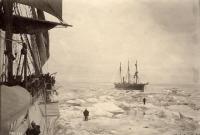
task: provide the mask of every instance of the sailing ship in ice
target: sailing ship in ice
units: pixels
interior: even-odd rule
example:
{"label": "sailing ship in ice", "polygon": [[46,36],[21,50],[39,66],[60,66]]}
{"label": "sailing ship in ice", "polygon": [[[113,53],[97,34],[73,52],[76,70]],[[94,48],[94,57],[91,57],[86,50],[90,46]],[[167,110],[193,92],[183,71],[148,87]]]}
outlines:
{"label": "sailing ship in ice", "polygon": [[[0,135],[5,135],[54,135],[54,126],[56,121],[59,116],[58,103],[55,99],[57,93],[54,85],[55,83],[55,78],[54,74],[44,74],[42,68],[49,58],[49,37],[48,30],[49,30],[59,25],[64,27],[71,26],[64,23],[62,19],[62,0],[0,0],[0,80],[1,112]],[[46,21],[44,11],[58,18],[59,22]]]}
{"label": "sailing ship in ice", "polygon": [[147,83],[139,83],[138,68],[137,62],[136,60],[135,66],[136,70],[134,75],[133,76],[133,81],[132,83],[131,77],[129,64],[129,60],[128,62],[128,66],[127,75],[127,80],[126,82],[124,75],[122,78],[122,73],[121,62],[120,65],[119,71],[120,73],[120,82],[118,83],[113,84],[116,86],[114,87],[118,89],[131,90],[139,90],[144,91],[145,85],[149,84]]}

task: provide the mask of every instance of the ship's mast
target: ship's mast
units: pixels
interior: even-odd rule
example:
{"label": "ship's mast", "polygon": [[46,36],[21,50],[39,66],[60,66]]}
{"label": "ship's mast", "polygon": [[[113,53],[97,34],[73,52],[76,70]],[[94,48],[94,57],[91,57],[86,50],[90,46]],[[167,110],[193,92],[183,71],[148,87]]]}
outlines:
{"label": "ship's mast", "polygon": [[138,82],[138,73],[137,60],[135,66],[136,67],[136,71],[134,76],[136,81],[136,85]]}
{"label": "ship's mast", "polygon": [[128,77],[128,83],[130,83],[130,71],[129,64],[129,60],[128,63],[128,69],[127,73]]}
{"label": "ship's mast", "polygon": [[27,46],[24,42],[23,45],[23,49],[22,47],[23,52],[22,50],[24,57],[24,64],[23,62],[24,70],[24,85],[26,89],[27,87],[27,68],[28,64],[27,61],[28,63],[27,56]]}
{"label": "ship's mast", "polygon": [[[0,38],[0,86],[3,81],[3,79],[2,75],[3,71],[2,72],[3,68],[3,48],[4,50],[2,43],[2,38]],[[0,29],[0,37],[2,35],[2,31]]]}
{"label": "ship's mast", "polygon": [[122,77],[121,72],[122,74],[121,62],[120,63],[120,69],[119,67],[120,73],[120,80],[122,84]]}
{"label": "ship's mast", "polygon": [[5,28],[6,33],[5,34],[5,39],[6,49],[5,53],[7,57],[8,61],[7,67],[8,83],[11,83],[13,79],[13,63],[14,57],[12,51],[12,40],[11,40],[13,35],[12,32],[12,18],[13,0],[3,0],[3,4],[4,14],[5,15],[4,20],[6,25]]}

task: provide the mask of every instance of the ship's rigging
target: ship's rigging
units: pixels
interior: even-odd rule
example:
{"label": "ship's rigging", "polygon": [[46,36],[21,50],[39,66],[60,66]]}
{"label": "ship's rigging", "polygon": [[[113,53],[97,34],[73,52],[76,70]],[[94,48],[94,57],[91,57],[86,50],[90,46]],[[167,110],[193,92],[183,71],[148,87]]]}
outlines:
{"label": "ship's rigging", "polygon": [[144,91],[144,86],[148,84],[149,83],[141,83],[139,82],[138,69],[138,65],[136,60],[135,67],[135,71],[134,75],[131,75],[130,71],[130,67],[129,62],[128,60],[127,76],[127,80],[126,82],[124,75],[122,78],[122,66],[120,61],[120,65],[119,71],[120,75],[120,82],[118,83],[114,83],[115,87],[115,88],[120,89],[136,90],[140,90]]}
{"label": "ship's rigging", "polygon": [[[39,97],[42,97],[43,99],[40,103],[42,102],[44,110],[41,117],[42,120],[45,116],[45,124],[39,123],[48,130],[43,129],[43,135],[49,135],[51,130],[52,130],[48,124],[48,118],[47,106],[51,106],[57,102],[51,102],[50,96],[55,90],[52,89],[52,87],[55,83],[55,79],[52,75],[43,73],[42,68],[48,59],[50,55],[49,50],[49,35],[48,30],[49,30],[59,25],[63,27],[71,26],[64,23],[62,17],[62,0],[0,0],[0,57],[0,83],[1,95],[3,92],[4,96],[1,101],[1,111],[2,117],[1,124],[2,122],[1,129],[2,129],[1,134],[9,134],[10,130],[11,130],[10,125],[14,124],[17,131],[17,127],[23,127],[21,131],[22,131],[24,135],[27,129],[23,124],[17,123],[14,121],[21,121],[20,117],[24,116],[31,115],[27,110],[31,110],[31,104],[35,103],[39,106]],[[45,17],[44,11],[58,18],[59,22],[46,21]],[[57,118],[58,110],[53,107],[55,115]],[[20,99],[24,98],[24,101],[20,100]],[[16,100],[12,99],[16,97]],[[30,100],[32,102],[30,105]],[[56,118],[51,118],[55,120]]]}
{"label": "ship's rigging", "polygon": [[[26,62],[32,63],[33,69],[35,74],[39,74],[42,73],[42,67],[49,58],[49,41],[48,30],[58,25],[67,26],[71,26],[63,23],[62,14],[62,7],[61,0],[56,1],[52,0],[28,0],[30,1],[22,0],[2,0],[0,5],[1,9],[0,14],[0,28],[5,31],[6,31],[5,36],[5,55],[2,66],[4,71],[1,76],[1,80],[9,83],[13,81],[14,77],[13,69],[14,71],[13,62],[15,60],[15,56],[13,54],[13,46],[17,46],[15,45],[25,43],[27,47],[29,59],[21,65],[28,63]],[[58,23],[56,22],[46,21],[44,15],[44,11],[48,12],[58,18],[60,22]],[[20,56],[18,64],[15,75],[17,76],[19,72],[20,67],[22,58],[20,54]],[[17,40],[12,38],[16,36],[17,34],[19,42],[13,45],[12,42]],[[26,67],[21,69],[26,70]],[[23,4],[29,5],[27,6],[21,4]],[[25,56],[23,60],[26,60]],[[30,69],[28,65],[29,73]],[[23,73],[26,74],[26,72]]]}

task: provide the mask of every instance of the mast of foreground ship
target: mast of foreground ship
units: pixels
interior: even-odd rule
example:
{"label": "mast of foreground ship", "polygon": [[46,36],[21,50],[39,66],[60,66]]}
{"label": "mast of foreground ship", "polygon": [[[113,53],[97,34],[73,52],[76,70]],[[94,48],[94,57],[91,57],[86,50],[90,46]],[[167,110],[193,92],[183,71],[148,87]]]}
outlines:
{"label": "mast of foreground ship", "polygon": [[11,40],[13,35],[12,32],[12,15],[13,1],[11,0],[3,0],[2,3],[3,1],[3,6],[4,14],[5,14],[3,19],[4,19],[6,25],[5,26],[5,40],[6,38],[5,42],[6,48],[5,54],[7,57],[8,62],[7,67],[7,80],[6,80],[10,86],[11,82],[12,84],[13,76],[13,63],[14,57],[12,51],[12,40]]}

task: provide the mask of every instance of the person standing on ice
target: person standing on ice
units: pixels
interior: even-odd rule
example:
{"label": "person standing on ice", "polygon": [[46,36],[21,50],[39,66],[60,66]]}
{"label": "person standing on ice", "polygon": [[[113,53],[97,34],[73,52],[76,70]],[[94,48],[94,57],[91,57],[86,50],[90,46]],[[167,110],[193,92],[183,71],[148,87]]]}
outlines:
{"label": "person standing on ice", "polygon": [[146,102],[146,98],[143,98],[143,103],[145,106]]}
{"label": "person standing on ice", "polygon": [[88,120],[89,112],[86,108],[83,113],[84,117],[85,117],[85,121],[87,121]]}

